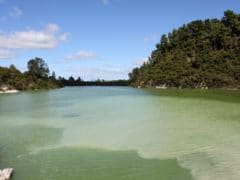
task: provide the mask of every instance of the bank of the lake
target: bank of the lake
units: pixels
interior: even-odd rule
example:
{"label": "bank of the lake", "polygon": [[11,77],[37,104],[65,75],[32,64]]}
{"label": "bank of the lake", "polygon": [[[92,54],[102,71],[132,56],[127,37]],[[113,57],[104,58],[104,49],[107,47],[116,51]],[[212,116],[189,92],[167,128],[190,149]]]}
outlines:
{"label": "bank of the lake", "polygon": [[186,89],[182,90],[174,89],[138,89],[127,87],[67,87],[62,89],[22,92],[17,94],[5,95],[0,95],[0,169],[7,167],[13,167],[15,171],[13,179],[31,179],[40,180],[47,178],[51,180],[60,179],[67,179],[71,180],[80,179],[151,179],[155,180],[164,179],[198,179],[202,180],[217,179],[223,180],[228,179],[238,180],[240,165],[239,143],[240,135],[240,91],[206,90],[208,91]]}

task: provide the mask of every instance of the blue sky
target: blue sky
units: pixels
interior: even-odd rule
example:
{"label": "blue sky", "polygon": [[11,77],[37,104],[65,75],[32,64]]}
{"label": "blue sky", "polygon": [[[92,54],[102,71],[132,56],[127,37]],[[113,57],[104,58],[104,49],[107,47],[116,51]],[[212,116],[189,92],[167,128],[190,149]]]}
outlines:
{"label": "blue sky", "polygon": [[60,75],[66,77],[72,75],[75,77],[81,76],[84,80],[107,79],[126,79],[132,68],[140,65],[151,53],[162,34],[167,33],[180,26],[193,20],[209,18],[221,18],[225,10],[230,9],[238,13],[240,10],[240,0],[143,0],[43,0],[39,1],[35,0],[0,0],[0,66],[8,66],[13,63],[22,71],[26,70],[26,65],[28,60],[35,57],[41,57],[46,61],[50,69],[55,71],[58,76]]}

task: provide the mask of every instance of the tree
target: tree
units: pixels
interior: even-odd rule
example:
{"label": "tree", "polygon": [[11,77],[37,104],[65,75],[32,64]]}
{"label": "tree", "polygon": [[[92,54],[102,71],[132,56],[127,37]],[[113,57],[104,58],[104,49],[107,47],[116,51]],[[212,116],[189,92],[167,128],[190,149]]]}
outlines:
{"label": "tree", "polygon": [[12,64],[9,66],[9,69],[16,70],[18,69]]}
{"label": "tree", "polygon": [[130,74],[129,72],[129,79],[131,83],[132,81],[132,83],[137,81],[137,79],[139,76],[139,68],[134,68]]}
{"label": "tree", "polygon": [[168,39],[167,35],[163,34],[165,35],[162,35],[160,44],[159,48],[160,48],[162,54],[165,54],[163,53],[167,52],[168,46]]}
{"label": "tree", "polygon": [[82,81],[82,80],[79,76],[76,80],[76,85],[81,85]]}
{"label": "tree", "polygon": [[48,77],[49,73],[49,69],[47,65],[43,59],[37,57],[34,59],[32,59],[28,61],[28,69],[30,74],[35,78],[44,78]]}
{"label": "tree", "polygon": [[55,71],[53,71],[51,77],[53,80],[56,80],[56,76]]}
{"label": "tree", "polygon": [[70,76],[68,80],[69,84],[75,85],[73,84],[75,84],[75,80],[74,77]]}
{"label": "tree", "polygon": [[231,33],[236,35],[240,35],[240,15],[236,14],[232,11],[230,10],[228,10],[224,12],[224,18],[223,16],[222,20],[225,25],[226,26],[230,28],[231,28]]}

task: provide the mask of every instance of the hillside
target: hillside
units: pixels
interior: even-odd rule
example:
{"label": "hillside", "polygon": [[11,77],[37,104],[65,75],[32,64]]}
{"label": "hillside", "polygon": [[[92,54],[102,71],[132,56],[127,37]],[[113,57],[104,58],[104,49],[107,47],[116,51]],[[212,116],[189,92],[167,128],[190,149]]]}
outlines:
{"label": "hillside", "polygon": [[174,29],[171,33],[162,35],[160,43],[157,44],[155,49],[150,56],[148,62],[144,63],[141,67],[133,69],[129,76],[130,81],[133,86],[146,87],[153,87],[160,86],[184,88],[240,88],[240,15],[229,10],[224,12],[224,15],[222,19],[210,19],[193,21],[177,29]]}

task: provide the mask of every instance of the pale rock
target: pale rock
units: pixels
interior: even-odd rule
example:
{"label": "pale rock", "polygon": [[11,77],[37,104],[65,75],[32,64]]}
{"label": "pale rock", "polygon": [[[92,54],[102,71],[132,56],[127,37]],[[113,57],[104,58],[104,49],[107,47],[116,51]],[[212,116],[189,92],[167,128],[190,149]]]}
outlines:
{"label": "pale rock", "polygon": [[0,170],[0,180],[9,180],[13,172],[13,168],[5,168],[7,169]]}

